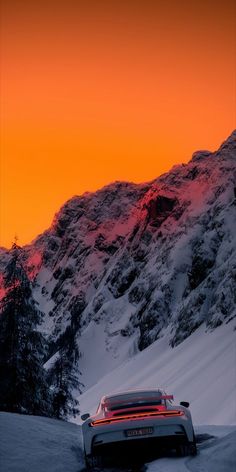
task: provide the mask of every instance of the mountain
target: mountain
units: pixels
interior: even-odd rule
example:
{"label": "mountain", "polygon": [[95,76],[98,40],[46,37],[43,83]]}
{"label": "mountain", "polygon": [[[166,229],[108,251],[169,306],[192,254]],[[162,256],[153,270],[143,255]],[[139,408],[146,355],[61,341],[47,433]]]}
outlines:
{"label": "mountain", "polygon": [[[195,153],[189,163],[173,167],[169,172],[150,182],[142,184],[115,182],[95,192],[73,197],[61,209],[55,217],[51,227],[24,249],[24,265],[33,287],[33,296],[44,315],[44,321],[40,328],[47,337],[49,347],[46,368],[51,369],[61,352],[68,342],[68,332],[72,330],[80,351],[79,366],[84,389],[89,388],[112,369],[167,335],[169,345],[174,349],[202,325],[207,332],[231,322],[236,313],[236,132],[235,130],[216,152],[200,151]],[[9,251],[1,250],[0,270],[2,274],[11,255]],[[93,377],[88,373],[93,369]]]}

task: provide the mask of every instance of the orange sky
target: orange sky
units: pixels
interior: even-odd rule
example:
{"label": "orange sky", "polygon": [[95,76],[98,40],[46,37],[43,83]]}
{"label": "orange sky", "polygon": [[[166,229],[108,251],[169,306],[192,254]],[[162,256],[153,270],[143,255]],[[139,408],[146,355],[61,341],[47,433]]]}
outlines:
{"label": "orange sky", "polygon": [[2,0],[1,83],[1,187],[0,202],[1,232],[0,245],[9,246],[17,233],[20,245],[27,243],[49,226],[54,214],[67,199],[88,190],[94,190],[114,180],[145,181],[156,177],[176,163],[189,161],[193,151],[200,148],[216,149],[235,127],[235,9],[233,1],[165,1],[99,0],[90,1]]}

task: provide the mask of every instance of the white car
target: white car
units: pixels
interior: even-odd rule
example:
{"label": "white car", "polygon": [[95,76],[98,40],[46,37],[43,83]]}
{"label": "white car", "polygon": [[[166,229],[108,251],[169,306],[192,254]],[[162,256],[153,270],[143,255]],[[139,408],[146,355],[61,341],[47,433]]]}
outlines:
{"label": "white car", "polygon": [[188,402],[180,402],[180,405],[173,405],[173,395],[168,395],[160,389],[153,389],[149,390],[139,390],[123,392],[102,397],[95,415],[91,417],[88,413],[81,416],[83,423],[82,427],[85,458],[87,467],[93,467],[101,464],[101,459],[108,456],[116,454],[119,458],[122,454],[137,453],[143,450],[151,450],[159,451],[169,449],[175,449],[179,455],[195,455],[197,451],[196,447],[196,443],[190,411]]}

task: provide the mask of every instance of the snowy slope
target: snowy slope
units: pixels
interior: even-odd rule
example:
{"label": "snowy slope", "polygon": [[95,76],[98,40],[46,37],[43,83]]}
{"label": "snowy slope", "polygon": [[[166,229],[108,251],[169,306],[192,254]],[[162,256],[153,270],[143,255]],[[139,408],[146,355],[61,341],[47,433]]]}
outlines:
{"label": "snowy slope", "polygon": [[[38,417],[4,413],[0,413],[0,464],[2,472],[79,472],[85,469],[82,448],[81,428],[70,423]],[[235,451],[236,427],[206,427],[197,428],[197,437],[199,441],[207,435],[212,438],[198,445],[199,455],[193,458],[181,458],[171,457],[159,459],[146,465],[148,471],[153,472],[213,472],[234,472],[236,463]],[[119,472],[119,469],[113,468],[113,472]],[[139,472],[146,469],[141,467]]]}
{"label": "snowy slope", "polygon": [[81,448],[81,429],[75,425],[60,421],[47,418],[32,416],[27,416],[10,413],[0,413],[0,467],[2,472],[77,472],[83,468],[83,454]]}
{"label": "snowy slope", "polygon": [[[138,353],[129,360],[124,362],[113,370],[111,365],[106,369],[111,371],[79,397],[81,413],[89,412],[94,414],[99,400],[102,395],[122,390],[160,386],[164,388],[168,393],[173,394],[176,401],[190,401],[191,409],[194,424],[216,424],[221,425],[236,424],[236,364],[235,321],[219,327],[212,332],[207,332],[203,325],[182,343],[172,349],[169,345],[170,332],[143,351]],[[93,380],[97,377],[96,372],[99,367],[99,362],[94,356],[94,362],[88,372]],[[94,353],[98,352],[98,347],[94,344]],[[77,422],[81,422],[78,416]]]}

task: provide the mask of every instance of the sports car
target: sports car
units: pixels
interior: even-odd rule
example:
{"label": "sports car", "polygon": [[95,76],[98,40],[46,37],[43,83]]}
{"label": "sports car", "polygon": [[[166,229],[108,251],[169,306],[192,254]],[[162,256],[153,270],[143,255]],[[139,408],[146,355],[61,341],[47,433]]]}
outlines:
{"label": "sports car", "polygon": [[123,392],[102,397],[100,401],[95,415],[91,417],[88,413],[81,416],[85,458],[87,467],[93,467],[101,463],[101,459],[114,453],[119,456],[130,453],[139,454],[143,449],[160,451],[168,449],[175,449],[178,455],[196,455],[196,443],[192,421],[188,402],[182,402],[178,405],[173,405],[173,395],[167,395],[162,389],[151,389],[149,390],[139,390]]}

